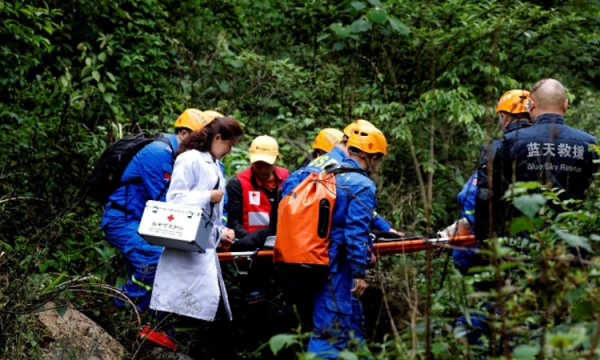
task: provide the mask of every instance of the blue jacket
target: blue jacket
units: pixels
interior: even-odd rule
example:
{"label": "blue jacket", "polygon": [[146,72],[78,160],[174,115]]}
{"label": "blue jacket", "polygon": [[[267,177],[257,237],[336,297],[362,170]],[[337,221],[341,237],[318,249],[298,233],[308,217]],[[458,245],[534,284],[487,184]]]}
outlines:
{"label": "blue jacket", "polygon": [[[493,139],[489,145],[481,147],[479,166],[477,172],[477,186],[474,198],[474,213],[474,222],[472,225],[472,231],[475,235],[477,240],[483,240],[489,238],[489,212],[488,201],[489,197],[488,164],[488,157],[493,160],[496,153],[503,143],[503,139]],[[520,129],[528,127],[531,125],[528,120],[519,120],[508,125],[504,130],[504,135],[510,134]]]}
{"label": "blue jacket", "polygon": [[129,183],[120,187],[110,196],[105,208],[101,224],[101,230],[112,219],[122,219],[126,221],[140,222],[147,200],[154,200],[165,201],[166,188],[173,169],[173,157],[178,145],[176,135],[170,134],[164,137],[170,141],[170,146],[162,141],[155,141],[142,148],[133,158],[124,171],[120,181],[124,183]]}
{"label": "blue jacket", "polygon": [[[370,239],[369,224],[372,219],[376,201],[376,187],[373,181],[365,175],[358,173],[343,173],[336,176],[336,198],[332,218],[332,222],[329,240],[330,244],[329,252],[330,264],[330,270],[334,272],[338,271],[338,265],[345,263],[350,266],[353,276],[364,277],[367,264],[370,259],[368,243]],[[353,159],[348,158],[341,163],[342,166],[360,168],[359,164]]]}
{"label": "blue jacket", "polygon": [[323,171],[326,166],[334,164],[339,164],[347,158],[345,152],[338,147],[334,147],[334,149],[327,153],[311,161],[306,167],[300,168],[292,173],[290,175],[283,183],[281,189],[281,198],[285,197],[289,193],[311,173],[319,173]]}
{"label": "blue jacket", "polygon": [[[580,200],[584,198],[584,192],[589,188],[598,169],[598,165],[593,162],[597,157],[595,152],[590,149],[590,144],[596,144],[596,139],[590,134],[570,127],[564,124],[564,117],[557,114],[542,114],[536,118],[532,126],[505,134],[502,140],[502,144],[495,155],[493,163],[493,192],[492,199],[494,208],[493,213],[494,226],[498,235],[503,237],[507,232],[505,226],[507,222],[519,214],[514,208],[501,199],[513,180],[513,175],[517,182],[536,181],[565,191],[558,196],[563,200],[570,199]],[[561,211],[561,207],[556,207],[556,211]]]}
{"label": "blue jacket", "polygon": [[477,171],[475,171],[464,185],[457,197],[459,205],[461,206],[461,218],[466,218],[468,221],[471,228],[471,234],[474,234],[475,208],[475,203],[477,191],[477,187],[478,177]]}
{"label": "blue jacket", "polygon": [[[319,173],[323,171],[326,166],[334,164],[340,164],[348,158],[345,152],[338,147],[334,147],[334,149],[312,161],[305,167],[297,170],[290,174],[290,176],[283,182],[281,189],[281,198],[285,197],[288,194],[311,173]],[[391,229],[391,224],[384,219],[379,214],[375,213],[372,219],[371,226],[380,231],[387,232]]]}

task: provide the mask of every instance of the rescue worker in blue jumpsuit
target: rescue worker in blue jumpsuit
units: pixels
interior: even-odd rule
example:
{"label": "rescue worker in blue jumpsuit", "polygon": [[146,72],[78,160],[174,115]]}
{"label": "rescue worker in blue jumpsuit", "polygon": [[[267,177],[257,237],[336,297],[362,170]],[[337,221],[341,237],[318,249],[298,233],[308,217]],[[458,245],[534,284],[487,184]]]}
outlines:
{"label": "rescue worker in blue jumpsuit", "polygon": [[[461,208],[461,216],[467,219],[470,226],[470,231],[473,236],[478,226],[482,228],[487,227],[487,220],[488,209],[477,201],[478,188],[481,196],[481,188],[487,188],[487,178],[488,158],[493,159],[495,153],[502,143],[500,139],[493,139],[490,144],[482,147],[480,156],[479,167],[467,181],[458,195],[458,201]],[[501,97],[496,108],[496,112],[499,116],[498,126],[507,134],[519,129],[530,126],[529,114],[526,107],[528,102],[529,92],[522,90],[510,90]],[[458,329],[465,329],[467,341],[471,344],[476,344],[487,329],[487,317],[482,314],[472,313],[470,317],[471,323],[462,315],[455,324]],[[454,250],[452,255],[455,267],[463,274],[467,274],[471,267],[487,265],[486,260],[477,252],[480,246],[474,245],[468,250]],[[474,284],[475,288],[481,291],[488,291],[490,284],[486,282],[479,282]],[[476,214],[480,223],[476,224],[475,219]]]}
{"label": "rescue worker in blue jumpsuit", "polygon": [[[521,215],[513,206],[502,198],[505,192],[514,181],[537,181],[546,186],[563,190],[558,196],[562,201],[570,199],[583,200],[585,191],[589,188],[598,169],[598,165],[593,162],[598,156],[589,146],[597,144],[595,137],[583,131],[566,126],[564,116],[568,107],[568,102],[563,84],[553,79],[543,79],[535,84],[531,91],[529,105],[529,112],[533,120],[532,126],[512,133],[505,134],[501,145],[494,156],[492,179],[493,228],[498,236],[506,236],[509,232],[511,219]],[[565,211],[560,205],[549,203],[557,213]],[[476,222],[480,219],[476,212]]]}
{"label": "rescue worker in blue jumpsuit", "polygon": [[[315,289],[319,285],[314,283],[313,279],[306,279],[303,274],[292,274],[286,273],[281,280],[282,282],[284,298],[286,305],[283,311],[282,327],[281,331],[284,332],[296,327],[296,321],[299,316],[300,322],[309,328],[312,326],[313,300]],[[331,165],[340,164],[348,158],[347,151],[347,143],[352,133],[356,133],[362,129],[375,128],[372,124],[365,120],[356,120],[344,129],[341,141],[330,149],[330,151],[310,162],[306,167],[300,168],[291,174],[283,183],[281,189],[281,199],[287,195],[303,180],[311,173],[319,173],[324,171],[325,167]],[[370,226],[381,232],[388,232],[401,237],[403,233],[392,228],[389,223],[374,211]],[[371,252],[373,248],[372,238],[369,241],[369,248]],[[315,139],[315,143],[321,148],[323,147]],[[371,259],[371,265],[376,260],[374,256]],[[292,309],[296,307],[297,316]]]}
{"label": "rescue worker in blue jumpsuit", "polygon": [[[167,142],[155,141],[142,148],[132,159],[125,169],[121,178],[122,186],[117,189],[109,198],[104,211],[100,228],[104,231],[107,240],[119,250],[124,255],[127,272],[127,281],[122,287],[123,291],[136,305],[141,310],[146,310],[149,304],[157,263],[163,248],[147,243],[138,233],[139,224],[147,201],[154,200],[165,201],[166,192],[173,167],[173,156],[180,142],[193,131],[200,130],[206,121],[204,113],[196,109],[187,109],[178,118],[175,123],[175,134],[164,135]],[[115,298],[114,304],[119,307],[124,307],[124,300]]]}
{"label": "rescue worker in blue jumpsuit", "polygon": [[351,134],[347,142],[349,155],[340,165],[365,170],[364,174],[360,172],[345,173],[336,175],[336,198],[333,211],[329,241],[329,274],[316,293],[314,302],[313,329],[308,347],[308,352],[314,352],[318,358],[335,359],[343,349],[360,350],[368,351],[364,342],[364,322],[362,305],[360,299],[367,286],[365,279],[366,267],[370,260],[368,244],[370,235],[369,230],[376,202],[376,186],[368,176],[368,172],[377,172],[383,158],[387,153],[387,143],[384,134],[373,126]]}

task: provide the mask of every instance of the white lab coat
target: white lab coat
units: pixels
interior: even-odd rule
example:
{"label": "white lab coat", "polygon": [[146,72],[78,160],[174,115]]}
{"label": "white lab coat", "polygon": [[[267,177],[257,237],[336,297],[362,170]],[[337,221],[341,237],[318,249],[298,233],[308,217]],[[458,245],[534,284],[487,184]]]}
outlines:
{"label": "white lab coat", "polygon": [[[193,252],[165,248],[158,263],[150,307],[156,310],[169,312],[213,322],[216,315],[221,295],[229,318],[232,318],[226,290],[222,276],[216,248],[221,231],[221,220],[223,208],[223,200],[219,204],[215,204],[212,218],[215,224],[210,236],[212,245],[207,249],[205,253]],[[175,162],[170,185],[167,195],[167,202],[199,207],[210,214],[210,191],[214,189],[219,178],[219,189],[225,190],[225,180],[218,164],[208,152],[200,152],[196,150],[189,150],[178,156]]]}

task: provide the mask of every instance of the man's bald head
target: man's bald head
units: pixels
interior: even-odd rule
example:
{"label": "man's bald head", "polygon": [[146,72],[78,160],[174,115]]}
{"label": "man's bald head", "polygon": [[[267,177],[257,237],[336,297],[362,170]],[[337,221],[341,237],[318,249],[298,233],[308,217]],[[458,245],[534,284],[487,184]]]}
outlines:
{"label": "man's bald head", "polygon": [[542,114],[550,113],[564,115],[567,109],[568,103],[565,90],[562,84],[557,80],[548,78],[538,81],[533,87],[530,96],[530,112],[532,119],[533,119]]}

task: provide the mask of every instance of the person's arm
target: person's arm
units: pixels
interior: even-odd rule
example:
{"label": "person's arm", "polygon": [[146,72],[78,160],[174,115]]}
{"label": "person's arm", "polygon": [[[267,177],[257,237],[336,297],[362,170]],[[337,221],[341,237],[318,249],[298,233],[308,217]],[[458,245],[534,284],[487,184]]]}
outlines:
{"label": "person's arm", "polygon": [[370,225],[378,231],[383,232],[390,232],[390,230],[393,230],[391,224],[375,211],[373,213],[373,217]]}
{"label": "person's arm", "polygon": [[[222,215],[222,224],[223,226],[227,226],[228,219],[226,206],[228,201],[228,197],[226,193],[225,192],[223,201],[224,203]],[[225,167],[223,162],[219,160],[217,162],[221,170],[224,179],[226,176]]]}
{"label": "person's arm", "polygon": [[488,165],[493,165],[488,163],[488,159],[487,155],[492,152],[491,144],[487,146],[483,146],[480,152],[480,158],[479,167],[477,171],[477,187],[475,197],[475,202],[474,207],[475,211],[474,218],[474,233],[477,241],[482,241],[489,238],[490,229],[489,206],[489,201],[491,201],[491,190],[488,183]]}
{"label": "person's arm", "polygon": [[225,207],[227,213],[228,227],[234,230],[237,238],[242,238],[249,233],[243,227],[243,200],[242,187],[239,179],[237,176],[230,179],[226,187],[227,199],[227,203]]}
{"label": "person's arm", "polygon": [[352,272],[353,278],[364,278],[367,264],[370,260],[369,247],[369,226],[373,213],[376,201],[374,190],[369,187],[362,187],[358,192],[349,196],[349,205],[347,211],[347,220],[345,225],[344,234],[347,244],[347,255]]}
{"label": "person's arm", "polygon": [[171,203],[176,203],[205,208],[210,204],[211,198],[211,190],[200,191],[192,190],[201,179],[206,178],[206,175],[203,176],[202,172],[204,168],[199,165],[195,152],[187,151],[177,157],[171,178],[171,183],[167,195],[167,201]]}
{"label": "person's arm", "polygon": [[471,229],[474,229],[475,217],[475,204],[477,193],[478,173],[476,170],[467,181],[464,185],[461,191],[458,196],[459,203],[461,207],[461,217],[466,218],[468,221]]}
{"label": "person's arm", "polygon": [[505,141],[498,149],[495,154],[493,159],[492,178],[491,187],[492,217],[492,226],[497,236],[504,236],[508,211],[512,211],[506,205],[506,200],[503,200],[504,194],[509,187],[512,181],[512,168],[511,143]]}
{"label": "person's arm", "polygon": [[299,170],[292,172],[289,177],[285,179],[281,187],[281,191],[280,196],[282,198],[289,194],[306,176],[308,173],[303,169],[299,169]]}
{"label": "person's arm", "polygon": [[173,152],[167,144],[160,142],[154,142],[141,150],[138,154],[140,157],[137,163],[139,167],[139,171],[143,185],[146,190],[149,200],[165,201],[167,191],[165,191],[173,172]]}

